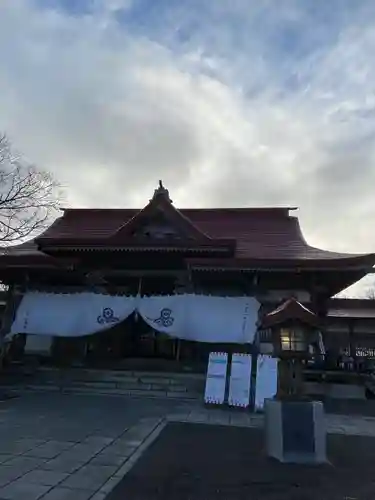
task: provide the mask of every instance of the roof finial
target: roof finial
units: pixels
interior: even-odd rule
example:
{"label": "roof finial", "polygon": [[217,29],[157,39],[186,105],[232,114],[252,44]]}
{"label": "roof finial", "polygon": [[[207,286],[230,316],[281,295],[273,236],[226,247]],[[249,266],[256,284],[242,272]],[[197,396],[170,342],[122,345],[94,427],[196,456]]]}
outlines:
{"label": "roof finial", "polygon": [[164,197],[165,199],[171,203],[172,203],[172,201],[169,196],[169,191],[163,185],[163,184],[162,180],[159,180],[159,185],[157,189],[155,189],[153,197],[153,199],[160,196]]}

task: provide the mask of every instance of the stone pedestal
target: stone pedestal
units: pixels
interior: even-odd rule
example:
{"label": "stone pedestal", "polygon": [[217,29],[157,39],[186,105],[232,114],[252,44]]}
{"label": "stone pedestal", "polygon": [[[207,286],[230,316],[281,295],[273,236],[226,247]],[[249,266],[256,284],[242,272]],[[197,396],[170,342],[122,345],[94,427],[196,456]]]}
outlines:
{"label": "stone pedestal", "polygon": [[324,415],[324,408],[322,403],[317,401],[290,401],[267,399],[265,402],[265,419],[266,447],[267,455],[285,463],[312,464],[327,463],[326,452],[326,427]]}

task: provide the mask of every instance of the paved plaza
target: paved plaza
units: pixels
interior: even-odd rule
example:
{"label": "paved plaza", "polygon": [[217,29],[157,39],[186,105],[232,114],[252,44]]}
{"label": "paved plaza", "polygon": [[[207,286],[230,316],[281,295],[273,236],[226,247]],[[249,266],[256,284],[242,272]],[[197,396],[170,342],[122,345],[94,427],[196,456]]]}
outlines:
{"label": "paved plaza", "polygon": [[[0,499],[57,500],[71,499],[78,500],[103,500],[170,421],[241,427],[262,427],[264,417],[240,411],[213,408],[208,410],[200,403],[147,398],[127,398],[123,397],[51,394],[45,392],[26,395],[0,403]],[[328,415],[327,426],[330,433],[352,435],[375,436],[375,418],[368,417]]]}

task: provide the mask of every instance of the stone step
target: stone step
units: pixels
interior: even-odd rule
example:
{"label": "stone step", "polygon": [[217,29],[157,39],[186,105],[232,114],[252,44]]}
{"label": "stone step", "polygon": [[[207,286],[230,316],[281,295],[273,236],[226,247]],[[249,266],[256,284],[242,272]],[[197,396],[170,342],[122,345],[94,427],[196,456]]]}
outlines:
{"label": "stone step", "polygon": [[45,379],[37,377],[29,380],[41,385],[63,385],[72,386],[70,385],[97,388],[97,389],[116,388],[129,390],[143,388],[146,390],[152,390],[179,391],[186,392],[200,390],[204,384],[195,382],[194,384],[190,383],[183,384],[181,381],[172,383],[161,380],[147,380],[117,381],[95,380],[83,380],[66,378],[54,379]]}
{"label": "stone step", "polygon": [[135,373],[130,372],[123,374],[111,373],[98,371],[84,372],[65,370],[67,371],[38,370],[34,375],[38,380],[49,382],[49,381],[72,380],[79,382],[122,383],[127,383],[131,384],[138,383],[163,385],[167,386],[198,385],[204,381],[204,376],[200,375],[198,376],[171,374],[163,375],[142,373],[141,372]]}
{"label": "stone step", "polygon": [[85,382],[81,383],[76,381],[71,382],[71,383],[63,385],[64,387],[91,389],[101,391],[132,391],[136,390],[143,391],[176,392],[182,393],[197,392],[184,386],[164,386],[160,384],[122,384],[95,382]]}
{"label": "stone step", "polygon": [[140,389],[126,390],[116,388],[114,389],[96,389],[89,387],[70,386],[62,387],[51,385],[49,386],[33,384],[21,385],[13,388],[17,393],[30,392],[53,392],[67,394],[107,395],[122,396],[138,396],[152,398],[166,398],[186,400],[199,400],[204,394],[183,392],[171,391],[170,392],[158,390],[144,390]]}
{"label": "stone step", "polygon": [[41,374],[54,374],[67,373],[82,377],[99,378],[107,377],[117,379],[122,379],[130,377],[133,378],[144,378],[182,380],[201,380],[204,375],[199,373],[188,373],[166,372],[135,371],[127,370],[108,370],[98,369],[76,368],[61,368],[61,369],[53,367],[39,367],[36,371]]}
{"label": "stone step", "polygon": [[110,395],[159,397],[179,399],[199,399],[203,396],[204,388],[204,376],[193,374],[185,374],[141,372],[121,372],[98,370],[40,368],[33,373],[12,381],[4,382],[2,386],[13,387],[20,391],[39,391],[84,394],[106,394]]}

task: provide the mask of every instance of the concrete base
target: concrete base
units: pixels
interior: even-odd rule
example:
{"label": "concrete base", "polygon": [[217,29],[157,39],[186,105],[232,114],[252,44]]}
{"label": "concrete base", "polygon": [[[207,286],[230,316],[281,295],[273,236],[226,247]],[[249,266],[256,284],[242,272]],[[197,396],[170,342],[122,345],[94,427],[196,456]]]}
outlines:
{"label": "concrete base", "polygon": [[327,463],[326,450],[326,430],[323,403],[316,401],[284,401],[268,399],[265,402],[265,419],[266,447],[268,456],[272,457],[284,463],[313,464]]}

